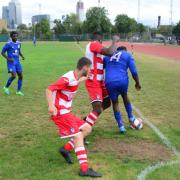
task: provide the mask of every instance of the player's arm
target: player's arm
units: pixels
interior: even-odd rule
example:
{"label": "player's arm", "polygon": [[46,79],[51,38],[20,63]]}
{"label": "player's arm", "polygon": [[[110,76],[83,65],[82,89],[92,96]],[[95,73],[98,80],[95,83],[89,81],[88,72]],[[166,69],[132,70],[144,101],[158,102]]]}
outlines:
{"label": "player's arm", "polygon": [[1,54],[7,61],[11,62],[15,61],[11,58],[8,58],[7,54],[6,54],[9,48],[8,44],[6,44],[3,48],[1,52]]}
{"label": "player's arm", "polygon": [[117,36],[113,36],[112,41],[112,43],[110,47],[108,48],[103,47],[103,46],[102,44],[98,42],[94,43],[91,44],[90,48],[92,52],[107,56],[111,56],[114,52],[115,50],[116,52],[117,47],[116,45],[118,41],[119,43],[119,37]]}
{"label": "player's arm", "polygon": [[21,50],[19,54],[21,56],[22,60],[25,60],[25,58],[23,54],[22,55]]}
{"label": "player's arm", "polygon": [[69,82],[67,78],[61,77],[63,78],[61,78],[57,81],[49,86],[48,87],[46,90],[46,97],[48,104],[48,111],[50,114],[51,115],[56,115],[57,113],[57,109],[54,104],[53,99],[53,92],[59,90],[61,90],[67,86]]}
{"label": "player's arm", "polygon": [[101,50],[100,54],[107,56],[111,56],[117,49],[117,43],[118,43],[120,39],[118,35],[117,37],[116,35],[112,37],[112,42],[110,46],[111,47],[105,48],[103,47]]}
{"label": "player's arm", "polygon": [[[21,49],[20,50],[19,54],[23,61],[24,59],[25,61],[25,58],[21,51]],[[21,44],[20,43],[20,48],[21,48]]]}
{"label": "player's arm", "polygon": [[130,55],[129,58],[129,68],[133,78],[135,82],[135,87],[137,90],[141,90],[141,87],[138,74],[135,62],[134,58]]}
{"label": "player's arm", "polygon": [[53,97],[52,99],[53,93],[53,92],[47,88],[46,91],[46,97],[48,104],[48,111],[50,115],[56,115],[57,113],[57,109],[54,104],[53,101]]}

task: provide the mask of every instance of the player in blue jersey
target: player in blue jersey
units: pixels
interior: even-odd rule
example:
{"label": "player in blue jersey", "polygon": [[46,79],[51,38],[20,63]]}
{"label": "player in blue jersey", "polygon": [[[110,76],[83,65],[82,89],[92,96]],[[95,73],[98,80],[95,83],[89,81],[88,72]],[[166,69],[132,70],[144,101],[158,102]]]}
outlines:
{"label": "player in blue jersey", "polygon": [[22,68],[19,56],[20,58],[20,55],[23,60],[25,59],[22,53],[21,52],[21,44],[18,40],[17,42],[18,34],[18,33],[14,31],[10,33],[11,40],[5,44],[3,48],[1,53],[4,58],[6,59],[7,63],[8,73],[12,74],[11,75],[8,79],[8,80],[4,88],[3,89],[5,94],[8,95],[10,94],[9,88],[11,84],[16,77],[16,73],[18,76],[18,86],[17,90],[16,95],[22,96],[24,95],[21,90],[22,88],[22,83],[23,79]]}
{"label": "player in blue jersey", "polygon": [[104,60],[104,66],[106,70],[105,77],[105,84],[109,94],[109,96],[112,102],[113,106],[114,115],[116,120],[118,124],[119,129],[121,133],[124,133],[126,130],[123,124],[122,117],[121,117],[119,105],[118,100],[118,96],[121,95],[123,99],[124,105],[128,115],[128,118],[131,124],[135,121],[135,117],[132,112],[132,106],[128,97],[128,83],[129,85],[128,69],[130,69],[130,71],[135,82],[135,88],[140,91],[141,87],[138,76],[138,73],[136,67],[135,62],[131,54],[127,52],[127,48],[122,46],[118,48],[116,52],[115,51],[111,57],[105,57]]}

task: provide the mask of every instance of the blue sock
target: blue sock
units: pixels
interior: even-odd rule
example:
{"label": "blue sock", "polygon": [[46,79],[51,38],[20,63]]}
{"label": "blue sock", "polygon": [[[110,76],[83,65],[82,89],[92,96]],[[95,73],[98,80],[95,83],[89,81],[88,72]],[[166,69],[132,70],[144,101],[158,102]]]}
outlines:
{"label": "blue sock", "polygon": [[7,82],[6,86],[4,87],[8,88],[9,88],[9,87],[15,78],[14,77],[10,77]]}
{"label": "blue sock", "polygon": [[126,111],[128,115],[129,120],[130,119],[134,117],[133,113],[132,112],[132,107],[131,103],[129,103],[125,105]]}
{"label": "blue sock", "polygon": [[122,118],[120,112],[114,112],[114,116],[117,122],[119,129],[122,125],[123,126]]}
{"label": "blue sock", "polygon": [[22,85],[22,80],[18,80],[18,91],[21,91]]}

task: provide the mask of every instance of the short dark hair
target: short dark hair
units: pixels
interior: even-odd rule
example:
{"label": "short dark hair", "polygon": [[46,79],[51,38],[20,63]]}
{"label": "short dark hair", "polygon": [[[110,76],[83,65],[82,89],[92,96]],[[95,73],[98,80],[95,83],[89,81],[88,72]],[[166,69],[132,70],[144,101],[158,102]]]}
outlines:
{"label": "short dark hair", "polygon": [[97,38],[97,36],[103,36],[103,34],[101,32],[97,31],[98,32],[94,32],[92,35],[92,40],[96,40]]}
{"label": "short dark hair", "polygon": [[17,34],[18,36],[18,32],[14,31],[13,30],[10,34],[10,37],[13,37],[14,34]]}
{"label": "short dark hair", "polygon": [[85,66],[90,66],[92,64],[90,60],[88,58],[84,57],[83,57],[81,58],[80,58],[77,64],[77,69],[80,70]]}
{"label": "short dark hair", "polygon": [[117,48],[118,51],[122,50],[127,51],[127,48],[125,46],[121,46]]}

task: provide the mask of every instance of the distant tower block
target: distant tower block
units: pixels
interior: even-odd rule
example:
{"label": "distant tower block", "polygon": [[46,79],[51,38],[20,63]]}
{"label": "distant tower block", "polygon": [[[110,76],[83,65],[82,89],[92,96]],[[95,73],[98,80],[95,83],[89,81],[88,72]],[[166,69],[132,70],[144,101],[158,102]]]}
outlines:
{"label": "distant tower block", "polygon": [[158,16],[158,24],[157,28],[160,28],[161,24],[161,16]]}
{"label": "distant tower block", "polygon": [[84,4],[82,0],[80,0],[77,2],[76,9],[76,14],[80,22],[83,22],[85,19],[84,8]]}
{"label": "distant tower block", "polygon": [[170,0],[170,14],[169,21],[169,25],[173,25],[173,0]]}

